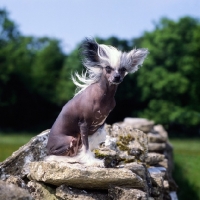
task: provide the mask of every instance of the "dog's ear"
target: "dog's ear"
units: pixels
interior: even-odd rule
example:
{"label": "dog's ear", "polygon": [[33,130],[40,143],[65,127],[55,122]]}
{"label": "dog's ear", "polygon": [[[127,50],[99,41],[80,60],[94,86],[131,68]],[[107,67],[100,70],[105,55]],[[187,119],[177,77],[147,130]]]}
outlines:
{"label": "dog's ear", "polygon": [[81,46],[81,53],[83,60],[84,63],[89,61],[90,62],[98,63],[97,62],[99,61],[98,54],[98,44],[95,40],[87,38],[83,41],[83,42]]}
{"label": "dog's ear", "polygon": [[81,46],[81,52],[82,60],[83,64],[87,67],[99,67],[102,59],[108,58],[106,53],[102,46],[103,45],[100,45],[93,39],[86,38],[83,42]]}
{"label": "dog's ear", "polygon": [[144,49],[145,48],[141,49],[135,49],[126,54],[126,66],[127,66],[126,68],[129,73],[133,73],[139,69],[139,65],[140,66],[143,64],[144,60],[148,54],[148,49]]}
{"label": "dog's ear", "polygon": [[99,64],[99,60],[98,51],[99,46],[98,44],[94,39],[86,38],[83,42],[81,46],[81,51],[82,61],[85,66],[91,66],[89,67],[96,66]]}

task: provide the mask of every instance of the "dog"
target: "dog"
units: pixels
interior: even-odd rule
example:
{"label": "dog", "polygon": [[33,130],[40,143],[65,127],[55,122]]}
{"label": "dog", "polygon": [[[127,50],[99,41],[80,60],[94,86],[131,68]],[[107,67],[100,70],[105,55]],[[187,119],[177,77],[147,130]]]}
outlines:
{"label": "dog", "polygon": [[84,164],[87,166],[97,166],[104,167],[103,160],[97,159],[93,156],[92,149],[98,148],[99,144],[105,141],[106,133],[103,126],[106,118],[116,105],[114,97],[118,86],[123,80],[128,73],[132,73],[138,70],[139,66],[141,66],[148,53],[148,49],[134,49],[129,52],[122,52],[115,48],[115,47],[102,44],[98,44],[95,40],[87,38],[86,37],[81,46],[82,61],[87,71],[80,76],[77,72],[72,78],[73,83],[77,86],[78,90],[73,98],[66,104],[65,104],[50,131],[47,145],[48,155],[46,160],[64,161],[69,162],[76,162]]}

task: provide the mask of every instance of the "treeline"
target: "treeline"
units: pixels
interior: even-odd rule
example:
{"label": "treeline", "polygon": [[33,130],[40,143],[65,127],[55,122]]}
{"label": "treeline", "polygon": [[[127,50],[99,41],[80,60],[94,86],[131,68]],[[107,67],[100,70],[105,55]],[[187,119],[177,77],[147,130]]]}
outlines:
{"label": "treeline", "polygon": [[[161,19],[153,31],[144,33],[141,37],[130,40],[122,40],[116,37],[112,37],[107,39],[95,38],[100,43],[112,45],[123,51],[128,51],[135,47],[140,48],[148,48],[150,53],[143,66],[137,73],[127,76],[122,84],[120,85],[116,95],[117,106],[107,119],[108,124],[119,121],[128,116],[149,118],[163,124],[168,128],[180,128],[188,130],[193,130],[190,128],[200,128],[200,84],[200,25],[199,20],[189,17],[185,17],[176,22],[165,18]],[[0,130],[16,130],[41,131],[46,128],[50,128],[64,104],[73,97],[75,87],[71,80],[71,74],[75,71],[81,72],[83,68],[79,54],[79,47],[73,50],[70,54],[66,55],[62,50],[61,45],[61,41],[47,37],[39,38],[22,35],[13,21],[9,19],[8,13],[2,9],[0,11]]]}

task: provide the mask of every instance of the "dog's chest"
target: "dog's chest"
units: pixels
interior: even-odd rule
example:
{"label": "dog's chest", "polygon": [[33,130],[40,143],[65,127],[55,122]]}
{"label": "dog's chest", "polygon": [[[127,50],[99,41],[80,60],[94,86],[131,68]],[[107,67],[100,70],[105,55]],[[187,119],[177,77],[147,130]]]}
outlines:
{"label": "dog's chest", "polygon": [[90,131],[93,132],[97,130],[101,125],[103,125],[107,117],[109,112],[107,113],[103,112],[100,110],[99,110],[95,112],[92,118],[92,122],[90,127]]}
{"label": "dog's chest", "polygon": [[[107,94],[103,91],[103,93],[101,93],[102,91],[100,92],[99,92],[97,96],[96,95],[92,103],[94,105],[89,108],[92,108],[92,110],[90,110],[90,114],[89,125],[90,134],[93,134],[99,127],[103,125],[107,117],[114,107],[115,106],[115,102],[114,98],[110,94],[106,95]],[[98,91],[98,88],[97,89]]]}

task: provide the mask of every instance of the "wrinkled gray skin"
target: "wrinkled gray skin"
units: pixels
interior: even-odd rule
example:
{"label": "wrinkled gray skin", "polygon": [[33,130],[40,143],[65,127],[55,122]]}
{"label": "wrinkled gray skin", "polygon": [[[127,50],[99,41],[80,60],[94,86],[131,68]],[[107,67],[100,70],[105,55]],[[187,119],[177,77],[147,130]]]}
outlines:
{"label": "wrinkled gray skin", "polygon": [[[110,85],[105,76],[107,73],[105,69],[99,82],[93,84],[87,88],[81,93],[76,96],[65,105],[62,110],[52,128],[50,134],[47,147],[50,154],[56,155],[60,155],[65,154],[69,147],[71,140],[78,138],[78,135],[81,134],[82,142],[86,150],[89,148],[88,139],[88,135],[92,135],[102,124],[95,127],[95,129],[91,126],[93,121],[99,110],[100,110],[102,115],[98,120],[99,123],[104,123],[105,117],[103,116],[108,116],[109,112],[114,108],[115,104],[114,96],[118,85]],[[113,76],[111,72],[109,75]]]}
{"label": "wrinkled gray skin", "polygon": [[[85,152],[89,149],[88,136],[93,134],[103,125],[105,120],[110,112],[115,106],[115,101],[114,96],[117,89],[119,83],[121,83],[124,77],[127,72],[125,67],[119,65],[116,70],[116,66],[106,66],[102,67],[102,73],[99,81],[92,84],[68,102],[63,108],[61,112],[57,118],[50,132],[47,147],[49,155],[58,155],[75,156],[82,145]],[[100,59],[98,55],[97,50],[99,46],[94,40],[87,39],[84,43],[83,48],[84,56],[86,56],[87,62],[95,63],[99,63]],[[95,119],[96,126],[91,126]],[[102,55],[106,57],[106,53],[104,51]]]}

